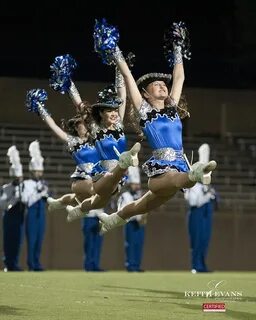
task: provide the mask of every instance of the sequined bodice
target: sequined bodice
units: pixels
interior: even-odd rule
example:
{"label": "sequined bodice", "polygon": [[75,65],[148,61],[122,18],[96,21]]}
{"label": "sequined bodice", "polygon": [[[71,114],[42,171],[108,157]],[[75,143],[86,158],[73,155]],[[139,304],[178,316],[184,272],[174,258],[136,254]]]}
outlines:
{"label": "sequined bodice", "polygon": [[164,109],[159,110],[152,107],[147,101],[143,100],[141,107],[139,111],[140,117],[140,125],[144,133],[147,138],[149,144],[153,150],[163,148],[172,148],[175,150],[182,150],[182,124],[176,110],[175,105],[166,106]]}
{"label": "sequined bodice", "polygon": [[118,124],[114,130],[105,129],[105,128],[98,127],[94,135],[95,135],[95,145],[101,158],[101,160],[110,160],[114,159],[118,160],[118,157],[115,152],[113,148],[114,147],[121,153],[127,150],[127,142],[121,124]]}
{"label": "sequined bodice", "polygon": [[93,163],[93,164],[97,163],[100,159],[100,157],[94,145],[90,144],[89,142],[85,142],[81,139],[79,137],[69,136],[68,137],[68,142],[67,144],[68,150],[71,154],[72,157],[77,165],[88,163]]}

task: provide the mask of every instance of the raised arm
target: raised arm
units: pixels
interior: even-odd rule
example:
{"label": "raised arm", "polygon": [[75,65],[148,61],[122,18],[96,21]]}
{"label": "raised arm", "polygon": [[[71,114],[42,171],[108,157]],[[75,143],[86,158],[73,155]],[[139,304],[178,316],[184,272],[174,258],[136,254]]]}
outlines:
{"label": "raised arm", "polygon": [[48,98],[47,92],[43,89],[32,89],[27,92],[26,99],[26,106],[29,112],[33,112],[40,116],[41,118],[56,135],[59,138],[64,141],[68,141],[68,137],[67,133],[62,130],[55,122],[47,110],[44,105],[45,102]]}
{"label": "raised arm", "polygon": [[113,57],[118,68],[124,79],[125,85],[129,96],[133,105],[139,110],[142,102],[142,97],[136,83],[134,78],[127,64],[119,47],[116,47],[116,49],[114,53],[113,52]]}
{"label": "raised arm", "polygon": [[68,91],[69,96],[71,99],[75,107],[77,112],[81,111],[82,104],[82,100],[78,90],[73,81],[71,81],[71,84]]}
{"label": "raised arm", "polygon": [[115,73],[115,85],[118,97],[122,99],[122,101],[123,101],[118,110],[119,110],[119,115],[122,122],[123,122],[124,117],[126,108],[126,100],[127,96],[125,82],[124,84],[124,79],[119,69],[116,66]]}
{"label": "raised arm", "polygon": [[181,47],[179,46],[175,46],[174,49],[174,60],[173,77],[171,90],[170,95],[171,98],[178,104],[179,102],[183,87],[183,84],[185,79],[183,63],[181,51]]}
{"label": "raised arm", "polygon": [[135,81],[131,73],[128,65],[123,55],[118,46],[119,36],[119,32],[115,27],[108,24],[105,19],[99,20],[101,21],[96,20],[94,31],[94,46],[95,50],[100,56],[104,64],[108,64],[109,65],[113,64],[113,60],[123,76],[126,87],[127,92],[130,98],[132,103],[135,107],[139,109],[142,101],[142,97],[139,91]]}
{"label": "raised arm", "polygon": [[171,67],[173,66],[173,74],[172,87],[170,93],[170,97],[178,104],[180,99],[183,87],[184,80],[185,80],[183,64],[183,57],[190,60],[191,55],[190,48],[190,44],[189,33],[186,27],[185,23],[180,21],[179,23],[173,22],[170,29],[166,30],[164,37],[164,54],[168,62]]}
{"label": "raised arm", "polygon": [[40,105],[38,108],[40,115],[41,118],[54,133],[57,137],[63,141],[67,142],[68,140],[68,136],[66,132],[61,129],[50,115],[43,106]]}

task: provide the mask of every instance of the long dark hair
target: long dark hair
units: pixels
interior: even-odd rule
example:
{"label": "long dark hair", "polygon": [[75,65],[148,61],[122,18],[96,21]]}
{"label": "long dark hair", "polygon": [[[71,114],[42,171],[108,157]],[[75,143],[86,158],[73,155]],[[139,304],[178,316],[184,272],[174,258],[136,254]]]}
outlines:
{"label": "long dark hair", "polygon": [[84,108],[80,108],[75,115],[71,118],[67,120],[65,119],[61,119],[61,126],[64,131],[73,136],[78,136],[77,127],[78,123],[83,123],[89,132],[89,137],[91,140],[91,125],[93,120],[92,115],[91,105],[86,101],[82,101],[85,107]]}
{"label": "long dark hair", "polygon": [[95,123],[100,126],[101,124],[102,116],[101,118],[100,112],[101,112],[105,109],[107,108],[104,107],[93,107],[92,110],[92,117]]}
{"label": "long dark hair", "polygon": [[140,123],[140,119],[139,112],[132,104],[129,100],[128,96],[127,98],[126,105],[126,110],[124,119],[123,124],[124,122],[125,131],[131,131],[135,133],[137,137],[137,140],[138,142],[143,141],[144,137],[143,131],[141,130]]}

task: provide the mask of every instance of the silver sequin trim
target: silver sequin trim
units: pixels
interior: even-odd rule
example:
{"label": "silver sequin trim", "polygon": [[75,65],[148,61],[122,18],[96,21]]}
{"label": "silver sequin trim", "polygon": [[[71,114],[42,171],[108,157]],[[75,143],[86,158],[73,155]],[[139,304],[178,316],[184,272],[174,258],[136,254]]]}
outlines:
{"label": "silver sequin trim", "polygon": [[70,178],[75,179],[81,179],[90,180],[93,178],[89,175],[91,174],[89,174],[80,168],[80,166],[77,166],[75,171],[74,172],[70,177]]}
{"label": "silver sequin trim", "polygon": [[[98,138],[97,137],[97,133],[100,133],[98,132],[103,131],[103,133],[106,133],[109,129],[106,128],[102,126],[98,126],[98,125],[94,123],[91,127],[91,134],[94,139]],[[122,129],[123,131],[123,127],[124,127],[120,117],[119,117],[115,125],[114,126],[115,130],[120,130]],[[123,132],[121,136],[125,135],[124,134]]]}
{"label": "silver sequin trim", "polygon": [[39,103],[38,106],[38,111],[43,121],[44,119],[45,121],[46,117],[50,116],[50,115],[47,110],[43,107],[43,105]]}
{"label": "silver sequin trim", "polygon": [[167,167],[163,169],[159,169],[153,168],[150,170],[147,165],[146,163],[142,165],[142,169],[146,174],[148,177],[152,177],[156,175],[165,173],[171,171],[179,172],[178,171],[178,170],[174,168],[168,167]]}
{"label": "silver sequin trim", "polygon": [[181,47],[179,46],[174,46],[174,66],[175,64],[179,64],[183,63],[182,55],[181,51]]}
{"label": "silver sequin trim", "polygon": [[116,50],[113,54],[113,58],[114,58],[116,62],[120,62],[125,60],[123,55],[122,52],[119,47],[116,47]]}
{"label": "silver sequin trim", "polygon": [[82,101],[79,93],[78,90],[73,82],[71,80],[71,84],[69,90],[69,97],[70,95],[71,99],[76,100],[76,98],[80,98],[78,99]]}
{"label": "silver sequin trim", "polygon": [[153,150],[153,155],[155,159],[160,160],[174,161],[175,160],[178,158],[183,159],[183,153],[184,152],[175,150],[172,148],[158,148],[160,149]]}
{"label": "silver sequin trim", "polygon": [[95,138],[96,140],[97,133],[99,130],[99,126],[95,123],[93,122],[91,125],[91,134],[94,140]]}
{"label": "silver sequin trim", "polygon": [[[146,120],[148,118],[147,113],[153,112],[151,111],[154,110],[158,112],[162,111],[161,110],[153,107],[144,99],[143,99],[139,110],[139,114],[142,120]],[[169,97],[169,102],[170,102],[168,106],[177,108],[177,106],[176,102],[171,98],[173,97]]]}
{"label": "silver sequin trim", "polygon": [[95,163],[83,163],[85,164],[80,164],[76,167],[78,167],[82,170],[86,172],[90,172],[89,173],[92,171],[94,164]]}
{"label": "silver sequin trim", "polygon": [[146,120],[147,118],[147,113],[151,112],[153,109],[149,103],[145,100],[143,98],[141,106],[139,110],[139,113],[141,117],[141,119]]}
{"label": "silver sequin trim", "polygon": [[115,84],[116,88],[123,88],[125,86],[124,79],[119,69],[117,68],[116,67],[115,80]]}
{"label": "silver sequin trim", "polygon": [[78,144],[82,144],[81,145],[85,142],[82,139],[76,136],[68,135],[67,138],[67,144],[68,150],[69,152],[73,152],[74,151],[74,147]]}

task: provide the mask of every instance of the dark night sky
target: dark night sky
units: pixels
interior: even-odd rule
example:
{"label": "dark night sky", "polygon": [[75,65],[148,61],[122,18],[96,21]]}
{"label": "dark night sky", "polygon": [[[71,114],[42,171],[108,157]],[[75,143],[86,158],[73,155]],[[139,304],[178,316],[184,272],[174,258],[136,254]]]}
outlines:
{"label": "dark night sky", "polygon": [[92,35],[95,18],[106,17],[108,22],[117,26],[120,32],[120,48],[125,52],[133,51],[136,55],[136,61],[133,71],[136,78],[144,73],[153,71],[168,72],[168,66],[163,56],[162,41],[164,30],[174,21],[185,21],[190,32],[192,59],[185,62],[186,86],[199,86],[203,87],[256,89],[256,0],[227,0],[210,2],[206,1],[191,1],[187,4],[183,1],[156,1],[150,6],[148,2],[138,1],[105,1],[103,6],[96,1],[92,2],[93,9],[89,10],[88,5],[89,1],[70,1],[69,6],[49,0],[37,2],[30,6],[23,2],[17,5],[12,2],[0,4],[1,43],[0,58],[0,76],[11,76],[49,78],[49,66],[57,55],[68,53],[75,58],[79,66],[74,75],[74,80],[113,81],[113,68],[103,65],[93,49],[93,40]]}

